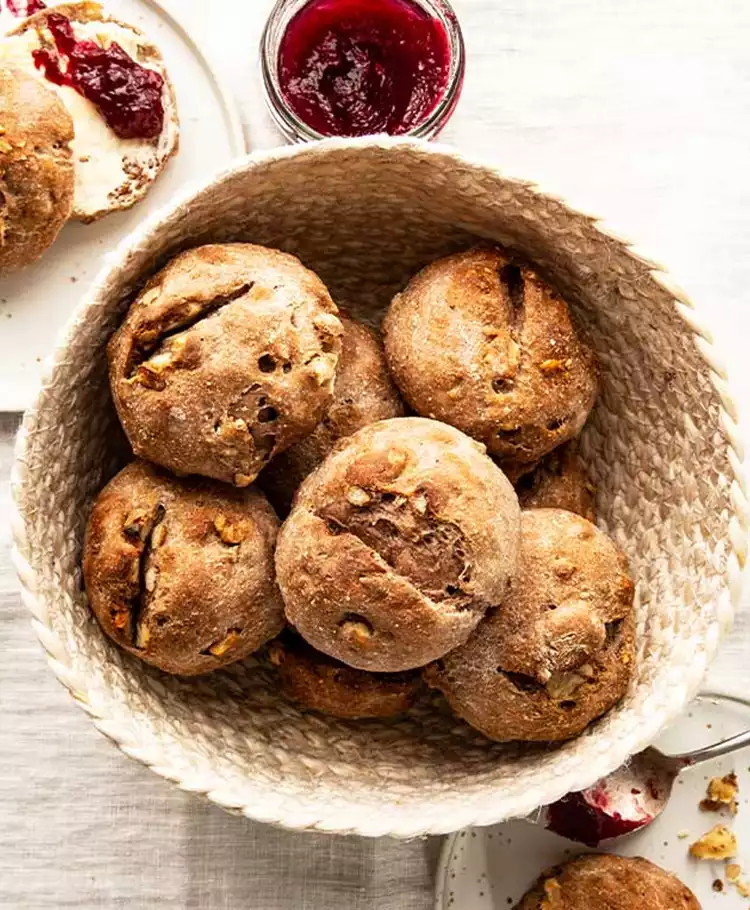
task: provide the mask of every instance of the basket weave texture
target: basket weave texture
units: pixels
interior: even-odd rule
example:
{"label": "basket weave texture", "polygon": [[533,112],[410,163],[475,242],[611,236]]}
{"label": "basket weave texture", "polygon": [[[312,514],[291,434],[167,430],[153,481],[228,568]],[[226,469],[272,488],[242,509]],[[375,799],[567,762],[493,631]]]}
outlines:
{"label": "basket weave texture", "polygon": [[[525,814],[571,790],[589,785],[647,744],[693,695],[739,600],[746,546],[747,508],[735,411],[711,342],[688,299],[661,270],[594,220],[530,185],[443,147],[404,140],[370,139],[327,142],[252,156],[157,214],[110,256],[92,292],[77,310],[55,353],[36,403],[23,420],[13,477],[15,557],[25,599],[53,670],[99,727],[126,753],[182,787],[255,819],[299,829],[406,837],[492,823]],[[638,657],[632,688],[623,703],[581,737],[556,749],[493,745],[450,714],[436,696],[426,696],[403,720],[346,722],[299,710],[276,692],[271,671],[255,658],[204,678],[184,680],[163,675],[120,651],[103,636],[87,608],[79,567],[84,527],[94,496],[128,456],[107,387],[105,345],[136,290],[178,250],[210,241],[245,240],[291,251],[322,276],[337,303],[377,325],[390,299],[420,267],[436,257],[475,243],[478,238],[500,241],[534,260],[578,310],[604,367],[602,394],[582,438],[582,454],[598,487],[599,524],[627,551],[637,583]]]}

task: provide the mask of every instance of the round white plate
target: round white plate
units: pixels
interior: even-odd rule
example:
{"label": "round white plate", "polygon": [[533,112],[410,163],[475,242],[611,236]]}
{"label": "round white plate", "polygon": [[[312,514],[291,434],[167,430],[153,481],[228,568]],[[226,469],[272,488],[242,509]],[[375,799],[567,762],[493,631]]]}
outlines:
{"label": "round white plate", "polygon": [[[90,225],[69,223],[39,262],[0,281],[0,411],[22,410],[31,404],[41,376],[43,359],[52,353],[57,335],[101,268],[103,256],[117,245],[148,213],[165,204],[184,183],[200,180],[247,150],[235,103],[199,47],[199,36],[192,37],[171,11],[180,7],[172,1],[170,8],[156,0],[105,0],[104,6],[113,14],[145,31],[162,50],[177,96],[181,125],[180,148],[144,200],[129,211],[112,215]],[[8,28],[7,13],[1,24]]]}
{"label": "round white plate", "polygon": [[[684,771],[676,783],[671,800],[660,818],[644,830],[599,851],[616,853],[625,856],[643,856],[677,875],[696,895],[704,908],[720,907],[724,910],[747,910],[750,902],[725,881],[723,862],[707,862],[690,859],[688,846],[717,823],[725,823],[736,832],[739,850],[736,861],[743,867],[742,880],[750,880],[750,748],[694,768]],[[437,880],[436,910],[510,910],[545,869],[589,850],[523,820],[487,828],[462,831],[450,836],[444,844]],[[750,727],[750,705],[741,699],[701,696],[668,732],[655,743],[666,752],[686,751],[725,738]],[[701,812],[697,805],[705,796],[708,779],[733,771],[737,773],[740,790],[738,815],[733,818],[727,814]],[[717,878],[724,882],[722,893],[714,892],[712,885]]]}

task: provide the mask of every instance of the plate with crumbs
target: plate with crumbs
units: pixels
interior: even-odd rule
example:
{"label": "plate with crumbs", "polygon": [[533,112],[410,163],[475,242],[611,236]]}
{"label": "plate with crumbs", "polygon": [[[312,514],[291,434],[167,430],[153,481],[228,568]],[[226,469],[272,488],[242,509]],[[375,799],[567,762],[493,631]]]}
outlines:
{"label": "plate with crumbs", "polygon": [[[438,872],[435,910],[511,910],[544,871],[583,853],[604,852],[628,856],[642,856],[676,875],[692,890],[704,908],[721,907],[725,910],[746,910],[750,902],[750,747],[682,772],[676,782],[669,804],[657,820],[638,832],[592,850],[522,819],[491,827],[457,832],[445,840]],[[750,702],[734,695],[705,693],[698,697],[686,712],[654,744],[665,753],[680,753],[732,736],[750,727]],[[722,861],[692,859],[689,848],[719,824],[732,830],[737,840],[737,857]],[[728,807],[707,811],[699,805],[706,799],[709,781],[735,773],[738,786],[736,815]]]}

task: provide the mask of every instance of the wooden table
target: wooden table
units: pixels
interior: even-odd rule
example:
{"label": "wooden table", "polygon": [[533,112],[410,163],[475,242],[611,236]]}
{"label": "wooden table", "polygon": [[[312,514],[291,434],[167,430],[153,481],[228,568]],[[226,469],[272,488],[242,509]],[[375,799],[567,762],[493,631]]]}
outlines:
{"label": "wooden table", "polygon": [[[600,214],[668,267],[711,317],[739,404],[750,399],[750,7],[742,0],[454,0],[467,38],[468,68],[463,99],[443,139],[497,162],[510,173],[536,180],[581,208]],[[232,817],[177,790],[116,752],[94,729],[47,670],[15,588],[7,522],[0,523],[0,904],[9,908],[172,908],[293,908],[430,908],[436,844],[376,842],[284,833]],[[267,4],[264,0],[182,1],[179,12],[196,23],[238,94],[250,143],[255,149],[279,142],[263,110],[256,72],[257,39]],[[712,683],[737,687],[750,682],[741,655],[749,621],[742,615],[712,671]],[[7,515],[12,442],[18,417],[0,415],[0,515]]]}

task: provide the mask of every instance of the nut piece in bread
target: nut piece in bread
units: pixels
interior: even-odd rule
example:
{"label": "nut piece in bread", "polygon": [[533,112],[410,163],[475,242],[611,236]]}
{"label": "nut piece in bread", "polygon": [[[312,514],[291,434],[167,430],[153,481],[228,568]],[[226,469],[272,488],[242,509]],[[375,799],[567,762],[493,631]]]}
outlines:
{"label": "nut piece in bread", "polygon": [[582,517],[557,509],[535,509],[522,512],[520,565],[509,595],[500,608],[489,612],[466,644],[423,671],[426,682],[442,691],[457,714],[488,737],[498,741],[561,741],[580,734],[589,723],[606,712],[624,695],[632,674],[634,653],[634,590],[625,555],[604,533]]}
{"label": "nut piece in bread", "polygon": [[289,621],[314,648],[357,668],[379,672],[396,672],[421,666],[463,643],[489,607],[503,601],[516,567],[519,539],[519,507],[511,484],[476,442],[449,426],[421,418],[396,418],[375,423],[340,441],[315,472],[305,480],[279,536],[276,553],[277,576]]}
{"label": "nut piece in bread", "polygon": [[514,484],[522,509],[541,508],[558,508],[573,512],[582,516],[591,522],[595,521],[595,506],[594,487],[589,481],[582,461],[578,453],[575,441],[571,441],[550,453],[530,472],[519,478]]}
{"label": "nut piece in bread", "polygon": [[701,906],[694,894],[675,876],[643,858],[598,854],[579,856],[563,865],[545,872],[531,890],[515,906],[514,910],[701,910]]}
{"label": "nut piece in bread", "polygon": [[[64,3],[38,12],[22,21],[0,44],[0,60],[20,68],[54,91],[65,105],[73,119],[75,134],[73,145],[75,169],[75,191],[72,217],[88,223],[111,213],[129,208],[144,197],[179,146],[179,120],[175,95],[160,50],[138,29],[106,14],[99,3],[85,0],[77,3]],[[162,102],[164,109],[164,124],[161,134],[155,139],[123,139],[116,135],[93,103],[82,96],[71,86],[53,84],[36,66],[32,54],[41,48],[55,46],[47,22],[50,15],[66,17],[71,23],[77,40],[91,41],[103,47],[116,43],[134,60],[142,66],[155,71],[163,78]]]}
{"label": "nut piece in bread", "polygon": [[479,248],[442,258],[423,269],[393,301],[384,321],[385,350],[390,370],[406,401],[421,415],[445,421],[485,444],[491,456],[517,464],[533,464],[554,448],[577,435],[585,423],[597,395],[598,371],[595,355],[574,325],[566,302],[529,267],[499,248]]}
{"label": "nut piece in bread", "polygon": [[269,646],[269,657],[273,665],[277,667],[282,693],[305,707],[343,719],[384,718],[401,714],[409,708],[422,684],[419,671],[390,674],[372,673],[350,667],[315,650],[289,629]]}
{"label": "nut piece in bread", "polygon": [[89,521],[84,548],[83,568],[87,594],[93,611],[105,633],[121,647],[145,661],[169,673],[189,676],[208,672],[244,658],[278,634],[283,627],[283,605],[274,579],[273,550],[279,522],[263,495],[256,489],[240,490],[200,479],[182,481],[144,462],[135,461],[119,473],[98,496]]}
{"label": "nut piece in bread", "polygon": [[180,254],[145,285],[109,344],[110,382],[119,417],[136,454],[178,473],[203,475],[240,486],[248,486],[270,459],[315,430],[331,400],[342,331],[335,306],[321,280],[291,255],[251,244],[206,245]]}
{"label": "nut piece in bread", "polygon": [[336,374],[333,397],[321,421],[312,433],[272,461],[260,476],[259,483],[279,515],[286,516],[290,510],[293,497],[304,478],[318,466],[337,441],[376,421],[404,415],[404,407],[387,369],[381,343],[376,332],[340,313],[339,318],[343,327],[342,347]]}
{"label": "nut piece in bread", "polygon": [[16,69],[0,65],[0,274],[20,268],[38,259],[54,241],[71,212],[75,177],[72,158],[73,123],[70,115],[54,93],[37,80]]}

